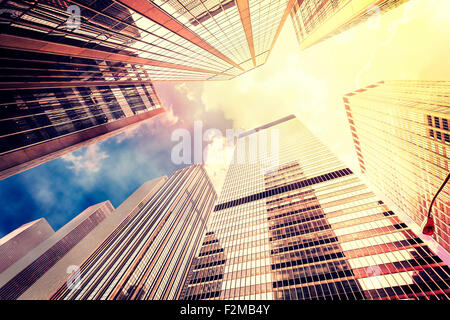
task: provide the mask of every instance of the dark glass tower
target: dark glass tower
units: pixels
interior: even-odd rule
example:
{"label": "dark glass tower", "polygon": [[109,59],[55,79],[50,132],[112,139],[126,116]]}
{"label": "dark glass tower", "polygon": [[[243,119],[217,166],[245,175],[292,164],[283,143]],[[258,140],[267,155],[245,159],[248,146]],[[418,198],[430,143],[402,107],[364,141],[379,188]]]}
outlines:
{"label": "dark glass tower", "polygon": [[[108,85],[96,86],[93,82],[76,85],[72,84],[61,87],[56,83],[49,88],[41,89],[0,90],[0,180],[81,148],[97,141],[103,140],[115,135],[132,126],[164,112],[157,95],[152,84],[130,85]],[[7,64],[12,62],[2,61]]]}

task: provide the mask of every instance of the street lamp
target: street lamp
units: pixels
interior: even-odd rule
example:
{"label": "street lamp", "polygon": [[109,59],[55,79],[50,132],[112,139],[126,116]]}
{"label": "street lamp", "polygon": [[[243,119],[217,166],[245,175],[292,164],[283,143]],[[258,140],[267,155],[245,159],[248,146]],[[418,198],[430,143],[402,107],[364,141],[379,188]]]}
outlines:
{"label": "street lamp", "polygon": [[427,219],[425,220],[423,225],[422,228],[422,233],[426,235],[430,235],[430,236],[434,233],[435,227],[435,225],[433,219],[431,215],[433,205],[437,197],[448,181],[450,177],[450,172],[437,192],[434,196],[430,204],[428,211]]}

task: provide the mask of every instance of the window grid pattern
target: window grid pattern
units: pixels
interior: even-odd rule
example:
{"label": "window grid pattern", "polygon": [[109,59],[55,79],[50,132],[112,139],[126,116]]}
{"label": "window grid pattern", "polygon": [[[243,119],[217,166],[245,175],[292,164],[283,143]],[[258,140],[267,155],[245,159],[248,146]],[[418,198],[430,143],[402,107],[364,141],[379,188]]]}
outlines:
{"label": "window grid pattern", "polygon": [[65,283],[50,299],[78,300],[83,299],[116,299],[120,300],[139,299],[177,299],[183,287],[191,262],[198,250],[208,217],[216,197],[213,187],[203,167],[199,165],[185,168],[174,173],[155,195],[133,216],[119,225],[88,259],[80,266],[81,278],[80,288],[71,291]]}
{"label": "window grid pattern", "polygon": [[[229,168],[222,192],[209,221],[201,249],[194,262],[182,295],[184,299],[321,299],[339,300],[360,299],[448,299],[450,294],[450,269],[413,232],[316,138],[297,119],[289,119],[241,137],[248,142],[252,136],[260,136],[271,130],[279,130],[279,160],[275,169],[264,165],[266,155],[260,155],[256,163],[232,163]],[[299,188],[277,189],[302,181],[311,181],[315,182],[300,184]],[[328,179],[316,180],[311,178],[342,171],[346,175],[332,174]],[[249,149],[235,147],[235,155],[242,152],[247,160]],[[269,192],[275,189],[283,192]]]}
{"label": "window grid pattern", "polygon": [[82,221],[68,233],[38,257],[10,280],[2,287],[0,289],[0,300],[16,300],[42,276],[63,257],[92,230],[110,214],[111,208],[107,209],[103,207],[100,207]]}
{"label": "window grid pattern", "polygon": [[[12,18],[8,16],[2,17],[8,25],[4,27],[6,32],[51,42],[55,41],[73,46],[123,54],[127,56],[132,56],[171,63],[175,66],[197,67],[217,73],[221,73],[225,70],[233,68],[230,64],[187,40],[157,24],[119,3],[114,1],[86,0],[69,1],[57,3],[43,0],[36,3],[30,1],[8,2],[2,5],[7,9],[17,11],[17,16]],[[66,10],[70,4],[79,6],[81,10],[81,18],[80,28],[71,29],[67,27],[66,22],[69,16]],[[152,75],[153,80],[158,76]],[[144,63],[143,68],[148,68]]]}
{"label": "window grid pattern", "polygon": [[[430,203],[449,171],[449,137],[448,122],[450,118],[450,86],[448,82],[416,81],[386,81],[358,90],[344,97],[344,102],[361,169],[367,175],[371,182],[393,202],[397,204],[420,226],[426,217]],[[448,251],[450,250],[450,207],[449,186],[447,185],[436,200],[432,213],[435,220],[436,228],[434,239]]]}
{"label": "window grid pattern", "polygon": [[[0,16],[2,31],[6,36],[13,36],[39,40],[39,44],[33,45],[31,51],[42,52],[42,47],[52,52],[58,44],[63,46],[59,54],[65,56],[71,54],[80,58],[92,58],[105,63],[122,62],[124,70],[114,70],[114,76],[122,80],[132,79],[161,80],[227,80],[254,68],[249,46],[239,10],[235,0],[158,0],[140,3],[128,1],[80,0],[60,1],[44,0],[38,1],[21,0],[17,1],[4,1],[1,6],[3,10]],[[289,0],[270,0],[256,1],[247,1],[249,5],[257,66],[264,63]],[[42,81],[49,78],[55,81],[64,80],[64,74],[41,65],[35,65],[33,60],[26,60],[31,66],[26,65],[2,70],[5,77],[4,81],[22,79],[30,74],[36,75],[31,81]],[[80,27],[72,28],[66,23],[72,19],[67,10],[69,5],[77,5],[81,10]],[[63,70],[75,79],[82,77],[81,71]],[[97,75],[94,70],[84,69],[83,74],[94,79]],[[8,56],[13,60],[20,57],[20,49]],[[79,48],[87,49],[80,52]]]}
{"label": "window grid pattern", "polygon": [[77,133],[87,129],[105,125],[123,119],[135,116],[161,108],[161,104],[152,83],[136,85],[120,85],[71,87],[47,89],[37,89],[19,90],[3,92],[0,99],[0,154],[9,152],[36,144],[49,141],[65,135]]}
{"label": "window grid pattern", "polygon": [[291,11],[291,16],[299,43],[302,49],[307,48],[317,43],[351,28],[356,25],[366,21],[372,15],[376,13],[383,13],[395,8],[409,0],[386,0],[382,1],[376,0],[305,0],[303,1],[296,1]]}

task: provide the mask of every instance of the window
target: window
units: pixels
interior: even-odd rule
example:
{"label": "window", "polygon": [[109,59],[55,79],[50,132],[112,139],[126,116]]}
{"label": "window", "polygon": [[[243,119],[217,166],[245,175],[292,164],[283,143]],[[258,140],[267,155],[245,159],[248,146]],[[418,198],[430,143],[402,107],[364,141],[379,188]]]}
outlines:
{"label": "window", "polygon": [[443,127],[443,129],[447,130],[448,131],[449,131],[448,126],[448,120],[446,119],[442,119]]}
{"label": "window", "polygon": [[440,128],[440,124],[439,119],[438,117],[434,117],[435,125],[436,128]]}

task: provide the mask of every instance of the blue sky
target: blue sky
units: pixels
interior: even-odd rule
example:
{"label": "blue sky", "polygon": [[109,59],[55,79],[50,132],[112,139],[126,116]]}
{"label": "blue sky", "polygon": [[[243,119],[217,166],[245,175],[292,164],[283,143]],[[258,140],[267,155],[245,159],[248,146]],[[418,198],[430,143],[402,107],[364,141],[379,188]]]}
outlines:
{"label": "blue sky", "polygon": [[164,175],[168,175],[185,165],[174,165],[171,160],[171,149],[178,142],[170,140],[172,131],[178,128],[184,128],[192,132],[194,120],[202,120],[204,129],[216,128],[224,132],[226,128],[232,128],[234,122],[225,118],[221,110],[206,110],[201,100],[203,83],[185,84],[164,83],[156,85],[157,92],[167,112],[134,128],[100,143],[96,143],[67,155],[6,179],[0,182],[0,206],[2,210],[0,217],[0,238],[25,223],[44,217],[56,231],[90,205],[109,200],[116,208],[135,190],[146,181]]}

